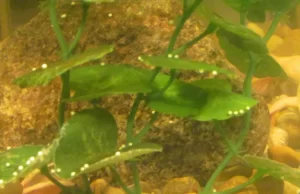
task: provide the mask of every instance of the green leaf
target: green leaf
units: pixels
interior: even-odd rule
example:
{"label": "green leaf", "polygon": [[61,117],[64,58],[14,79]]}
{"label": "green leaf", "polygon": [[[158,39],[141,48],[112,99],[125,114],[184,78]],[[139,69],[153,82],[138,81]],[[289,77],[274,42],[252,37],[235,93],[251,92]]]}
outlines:
{"label": "green leaf", "polygon": [[98,170],[105,167],[122,162],[122,161],[134,159],[134,158],[142,155],[151,153],[156,152],[160,152],[162,151],[162,147],[155,144],[149,143],[141,143],[134,145],[125,147],[125,148],[116,152],[110,156],[104,158],[97,162],[90,165],[82,171],[77,174],[76,176],[78,176],[84,173],[90,173]]}
{"label": "green leaf", "polygon": [[212,7],[208,5],[208,1],[205,1],[203,2],[197,7],[195,11],[196,15],[202,19],[203,21],[203,19],[207,21],[211,21],[210,20],[214,13],[213,12]]}
{"label": "green leaf", "polygon": [[212,19],[212,23],[219,27],[220,28],[217,32],[218,39],[221,36],[226,37],[229,42],[238,48],[244,51],[257,53],[260,54],[267,54],[268,50],[264,42],[260,36],[251,30],[246,27],[242,25],[235,24],[228,22],[221,18],[215,15]]}
{"label": "green leaf", "polygon": [[45,148],[43,147],[45,146],[33,145],[27,145],[20,147],[11,149],[0,153],[0,178],[3,182],[3,184],[9,183],[9,182],[17,180],[20,178],[23,178],[29,173],[35,169],[40,167],[49,163],[51,156],[49,153],[49,149]]}
{"label": "green leaf", "polygon": [[24,76],[18,78],[13,82],[21,87],[39,86],[43,86],[46,85],[56,77],[61,75],[67,71],[73,68],[89,61],[99,59],[108,53],[113,51],[113,46],[109,45],[104,45],[96,49],[91,49],[80,54],[74,56],[66,60],[62,60],[50,65],[48,68],[44,69],[37,70],[24,75]]}
{"label": "green leaf", "polygon": [[242,115],[246,112],[252,107],[257,104],[257,101],[251,98],[246,97],[242,95],[229,92],[214,90],[216,91],[210,90],[208,94],[207,100],[205,104],[197,115],[192,118],[199,121],[221,120],[225,120],[230,118],[234,116],[238,116]]}
{"label": "green leaf", "polygon": [[266,8],[268,10],[275,12],[286,12],[295,7],[296,7],[297,4],[299,4],[299,0],[265,0]]}
{"label": "green leaf", "polygon": [[221,79],[217,79],[214,78],[210,79],[205,79],[197,80],[190,82],[190,83],[199,87],[206,90],[218,90],[227,92],[231,92],[232,91],[232,87],[230,82],[227,80]]}
{"label": "green leaf", "polygon": [[91,99],[107,95],[125,94],[142,93],[147,93],[152,91],[152,88],[150,84],[150,77],[152,72],[150,70],[134,68],[134,67],[127,65],[107,65],[105,66],[95,65],[93,66],[89,66],[81,67],[73,69],[70,73],[70,86],[72,90],[75,90],[75,96],[69,100],[91,100]]}
{"label": "green leaf", "polygon": [[264,1],[260,1],[249,5],[247,16],[248,20],[249,20],[256,23],[261,23],[265,22],[266,18],[266,14],[265,5]]}
{"label": "green leaf", "polygon": [[61,130],[57,148],[56,149],[54,161],[55,163],[56,169],[60,169],[58,175],[64,178],[71,178],[72,172],[78,173],[82,167],[86,164],[90,164],[95,162],[101,159],[106,157],[117,150],[117,141],[118,131],[116,123],[113,117],[109,112],[104,109],[97,108],[95,109],[87,109],[77,113],[69,120],[65,123]]}
{"label": "green leaf", "polygon": [[[194,82],[188,83],[179,80],[175,80],[162,96],[155,95],[168,83],[170,76],[162,74],[158,74],[155,80],[151,85],[149,81],[152,75],[152,71],[145,69],[124,65],[112,65],[102,66],[96,65],[77,68],[71,71],[71,78],[70,84],[71,88],[75,90],[75,96],[72,100],[78,100],[83,99],[88,100],[105,95],[139,92],[148,93],[147,101],[149,107],[156,111],[168,114],[172,114],[181,117],[186,117],[197,116],[198,120],[211,118],[212,119],[220,119],[229,118],[235,115],[228,115],[229,110],[236,110],[245,109],[247,106],[252,107],[256,102],[251,99],[245,98],[236,94],[229,93],[231,89],[230,83],[227,81],[213,79],[209,80],[199,80]],[[220,113],[213,115],[207,110],[211,105],[211,109],[215,108],[214,103],[220,99],[224,95],[240,101],[229,101],[224,103],[225,110],[218,109]],[[210,102],[209,106],[205,106],[206,101],[210,100],[208,96],[212,96],[213,101]],[[224,93],[218,93],[220,96],[215,97],[215,92],[219,91],[227,91]],[[206,110],[201,110],[204,106]],[[199,116],[200,113],[204,115]]]}
{"label": "green leaf", "polygon": [[249,155],[245,155],[243,158],[246,163],[256,169],[264,171],[267,174],[276,178],[280,179],[285,180],[299,187],[300,187],[300,171],[294,168],[292,168],[284,164],[265,158],[254,156]]}
{"label": "green leaf", "polygon": [[[242,72],[245,74],[247,74],[250,63],[249,55],[244,51],[240,49],[233,44],[229,41],[227,36],[225,36],[222,34],[218,34],[220,46],[224,49],[227,59],[234,65]],[[256,70],[254,74],[254,76],[259,78],[266,77],[276,77],[287,78],[287,76],[284,71],[278,63],[270,56],[266,54],[259,55],[252,53],[254,55],[259,59],[258,62]]]}
{"label": "green leaf", "polygon": [[228,76],[232,76],[235,74],[225,69],[220,68],[214,65],[209,64],[202,62],[198,62],[180,59],[166,57],[164,56],[141,56],[140,59],[143,63],[148,64],[146,65],[159,66],[165,68],[192,70],[198,70],[204,72],[211,72],[211,74],[214,70],[215,72],[220,74],[224,74]]}
{"label": "green leaf", "polygon": [[241,7],[244,5],[246,4],[244,3],[249,3],[248,5],[254,4],[258,2],[260,2],[263,0],[223,0],[226,4],[235,10],[239,12],[241,11]]}
{"label": "green leaf", "polygon": [[[198,114],[201,107],[205,104],[207,97],[207,93],[202,89],[194,85],[179,81],[175,80],[170,86],[163,94],[158,96],[156,95],[149,95],[147,101],[148,99],[148,106],[154,110],[163,113],[168,114],[172,114],[181,117],[187,117],[192,116]],[[161,76],[157,76],[157,82],[162,83],[167,83],[169,76],[159,75]],[[158,89],[154,94],[159,91]],[[165,84],[159,84],[163,86]]]}

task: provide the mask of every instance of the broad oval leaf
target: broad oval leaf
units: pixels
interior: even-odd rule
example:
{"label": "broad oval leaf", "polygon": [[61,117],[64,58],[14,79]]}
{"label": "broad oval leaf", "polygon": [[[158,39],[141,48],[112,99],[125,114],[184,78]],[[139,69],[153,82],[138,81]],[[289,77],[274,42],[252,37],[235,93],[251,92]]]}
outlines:
{"label": "broad oval leaf", "polygon": [[[226,58],[242,72],[245,74],[247,74],[250,63],[249,55],[244,51],[240,49],[230,42],[227,37],[220,34],[219,35],[219,42],[220,46],[224,49],[226,57]],[[266,77],[276,77],[287,78],[286,74],[279,64],[270,56],[266,54],[260,55],[258,55],[254,53],[251,53],[255,56],[260,59],[258,62],[256,70],[254,74],[254,76],[259,78]]]}
{"label": "broad oval leaf", "polygon": [[253,3],[249,5],[248,10],[247,16],[248,20],[249,20],[256,23],[261,23],[265,22],[266,18],[266,12],[265,5],[264,1],[258,0],[258,1]]}
{"label": "broad oval leaf", "polygon": [[64,178],[71,178],[74,173],[78,173],[85,164],[90,164],[108,156],[117,149],[117,141],[118,131],[116,123],[112,115],[104,109],[96,108],[94,109],[87,109],[77,113],[69,120],[62,127],[58,141],[58,145],[55,152],[54,159],[56,169],[60,169],[57,174]]}
{"label": "broad oval leaf", "polygon": [[99,65],[95,65],[93,66],[89,66],[81,67],[73,69],[70,73],[70,85],[71,89],[75,91],[75,95],[69,100],[90,100],[99,97],[107,95],[113,95],[120,94],[147,93],[152,91],[152,88],[150,82],[151,71],[150,70],[134,68],[134,67],[127,65],[107,65],[103,66]]}
{"label": "broad oval leaf", "polygon": [[24,146],[10,149],[1,153],[0,154],[0,180],[2,180],[4,185],[5,184],[14,181],[20,178],[23,178],[28,174],[35,169],[48,164],[50,161],[51,156],[49,154],[48,149],[44,148],[44,146],[34,145],[26,145]]}
{"label": "broad oval leaf", "polygon": [[177,69],[194,70],[198,70],[202,72],[210,72],[210,73],[214,72],[220,74],[224,74],[228,76],[232,76],[235,74],[234,73],[225,69],[217,67],[218,66],[208,64],[203,62],[199,62],[186,60],[166,57],[164,56],[141,56],[140,59],[143,63],[148,64],[146,65],[159,66],[165,68]]}
{"label": "broad oval leaf", "polygon": [[200,121],[221,120],[225,120],[230,118],[234,116],[238,116],[242,115],[249,110],[249,109],[257,104],[257,101],[251,98],[246,97],[242,95],[230,92],[223,91],[219,90],[209,90],[207,100],[205,104],[201,109],[197,115],[192,117],[192,119]]}
{"label": "broad oval leaf", "polygon": [[[238,94],[232,93],[232,86],[229,80],[219,79],[201,79],[203,80],[198,80],[190,82],[190,83],[195,85],[207,91],[208,93],[208,97],[205,105],[201,109],[199,114],[192,118],[201,121],[207,121],[215,119],[218,120],[224,120],[229,118],[233,116],[233,115],[237,116],[241,115],[241,109],[244,113],[248,111],[247,109],[251,107],[256,104],[255,100],[249,98],[245,98],[245,97]],[[237,115],[233,114],[237,112]]]}
{"label": "broad oval leaf", "polygon": [[[206,103],[207,97],[207,93],[202,89],[192,84],[187,83],[178,81],[174,81],[170,86],[163,94],[158,96],[156,95],[149,95],[147,101],[148,106],[154,110],[162,113],[175,115],[181,117],[187,117],[197,115],[202,106]],[[162,83],[166,83],[169,77],[159,76],[157,78],[158,82]]]}
{"label": "broad oval leaf", "polygon": [[259,2],[266,1],[264,0],[223,0],[227,5],[231,7],[237,11],[240,11],[242,6],[246,3],[250,4],[249,5]]}
{"label": "broad oval leaf", "polygon": [[21,87],[42,86],[46,85],[56,77],[61,75],[67,71],[73,68],[89,61],[99,59],[108,53],[112,52],[113,50],[113,46],[109,45],[102,45],[102,46],[96,49],[91,49],[84,52],[80,54],[74,56],[66,60],[62,60],[50,65],[51,66],[44,69],[42,69],[36,70],[14,80],[14,83],[20,86]]}
{"label": "broad oval leaf", "polygon": [[265,158],[254,156],[249,155],[245,155],[243,158],[246,163],[256,169],[264,171],[267,174],[276,178],[280,179],[285,180],[299,187],[300,187],[300,172],[298,169],[292,168],[284,164]]}
{"label": "broad oval leaf", "polygon": [[264,0],[266,5],[266,9],[271,11],[278,12],[286,12],[295,7],[300,3],[299,0]]}
{"label": "broad oval leaf", "polygon": [[221,18],[217,16],[213,16],[215,17],[212,17],[212,23],[219,27],[220,28],[217,32],[217,34],[218,38],[222,37],[226,37],[229,42],[236,47],[244,51],[257,53],[258,54],[267,54],[268,50],[264,42],[260,36],[254,32],[249,29],[245,26],[228,22]]}
{"label": "broad oval leaf", "polygon": [[160,152],[162,151],[162,147],[158,145],[151,143],[141,143],[134,145],[125,147],[125,148],[116,152],[111,155],[104,158],[90,165],[82,171],[77,174],[76,176],[80,175],[84,173],[90,173],[98,170],[105,167],[124,161],[129,160],[142,155],[151,153],[156,152]]}
{"label": "broad oval leaf", "polygon": [[190,82],[190,83],[199,87],[206,90],[218,90],[227,92],[231,92],[232,91],[232,87],[231,83],[227,80],[223,79],[211,78],[213,79],[205,79],[197,80]]}

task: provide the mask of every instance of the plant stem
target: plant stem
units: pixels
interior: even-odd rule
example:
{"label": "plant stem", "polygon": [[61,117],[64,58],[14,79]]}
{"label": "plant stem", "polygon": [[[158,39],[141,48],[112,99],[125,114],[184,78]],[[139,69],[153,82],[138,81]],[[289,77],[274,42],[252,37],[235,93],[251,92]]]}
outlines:
{"label": "plant stem", "polygon": [[134,143],[137,143],[141,141],[143,137],[147,134],[149,130],[152,126],[158,117],[159,114],[156,111],[152,116],[150,120],[142,130],[136,135],[134,139]]}
{"label": "plant stem", "polygon": [[122,180],[119,174],[114,167],[111,167],[111,169],[114,175],[117,180],[118,183],[124,191],[128,194],[134,194],[134,192],[128,188],[124,182]]}
{"label": "plant stem", "polygon": [[267,33],[264,37],[263,39],[265,42],[266,44],[268,41],[269,40],[276,29],[278,24],[279,24],[281,18],[283,14],[282,12],[277,12],[276,11],[275,16],[269,29]]}
{"label": "plant stem", "polygon": [[59,45],[61,49],[62,54],[60,55],[64,56],[68,52],[68,48],[67,43],[64,37],[57,18],[56,9],[56,0],[49,0],[50,13],[50,17],[51,23],[53,27],[53,29],[56,35]]}
{"label": "plant stem", "polygon": [[236,193],[241,190],[257,181],[263,177],[264,176],[264,172],[257,172],[255,175],[246,182],[239,185],[231,189],[228,189],[224,191],[220,192],[216,192],[215,194],[229,194]]}
{"label": "plant stem", "polygon": [[168,81],[165,86],[156,93],[155,93],[151,96],[154,98],[156,98],[163,95],[164,93],[170,86],[176,78],[176,76],[177,74],[175,69],[171,69],[170,72],[171,76],[170,74],[170,79]]}
{"label": "plant stem", "polygon": [[84,30],[85,25],[86,23],[88,11],[90,5],[89,3],[85,3],[83,2],[82,4],[83,14],[81,22],[74,39],[71,43],[68,50],[68,55],[70,55],[73,51],[77,45]]}
{"label": "plant stem", "polygon": [[[194,2],[189,8],[183,9],[184,11],[183,15],[172,36],[168,46],[167,51],[166,53],[169,54],[173,51],[177,38],[186,21],[190,16],[192,13],[198,6],[203,0],[195,0]],[[133,105],[129,116],[127,122],[127,129],[126,127],[127,135],[127,142],[133,140],[133,136],[134,120],[138,107],[141,101],[143,96],[142,94],[138,94],[138,95],[135,100]],[[132,166],[133,171],[134,183],[136,190],[136,194],[140,194],[141,193],[139,179],[137,166],[135,161]],[[159,93],[160,95],[164,93],[163,92],[167,90],[168,88],[176,78],[176,70],[172,68],[171,72],[171,76],[168,82]],[[153,74],[150,80],[151,84],[155,79],[161,69],[161,67],[157,67],[153,72]],[[152,117],[150,123],[154,123],[155,119],[152,115]],[[185,7],[186,3],[184,3]]]}
{"label": "plant stem", "polygon": [[142,192],[142,191],[139,179],[139,174],[137,166],[137,162],[136,161],[132,161],[131,163],[133,172],[134,185],[135,189],[135,194],[141,194]]}
{"label": "plant stem", "polygon": [[[48,0],[51,2],[49,3],[50,9],[50,17],[52,25],[61,49],[61,55],[63,60],[67,59],[68,51],[68,46],[62,32],[61,28],[60,28],[56,13],[56,0]],[[58,123],[60,128],[61,128],[64,122],[64,114],[66,105],[63,101],[63,99],[68,99],[70,95],[69,82],[69,72],[67,72],[61,75],[62,83],[62,88],[60,98],[59,106],[58,111],[59,109],[58,116]]]}
{"label": "plant stem", "polygon": [[[79,28],[76,35],[69,48],[63,34],[63,33],[59,25],[59,22],[57,18],[56,9],[56,0],[49,0],[50,14],[50,19],[59,44],[61,49],[61,56],[63,60],[67,59],[71,54],[74,49],[78,43],[79,39],[82,34],[86,21],[88,8],[89,8],[89,4],[83,3],[83,18]],[[70,72],[68,71],[61,75],[62,85],[62,87],[58,111],[58,123],[60,128],[61,128],[64,122],[64,116],[66,104],[63,100],[68,99],[69,99],[70,95],[70,86],[69,84]]]}
{"label": "plant stem", "polygon": [[238,150],[236,150],[236,148],[234,144],[233,144],[231,140],[229,140],[221,125],[220,121],[216,121],[214,122],[216,130],[218,131],[227,145],[231,151],[232,152],[236,154],[236,155],[238,154]]}
{"label": "plant stem", "polygon": [[245,25],[246,23],[246,13],[244,12],[243,11],[240,15],[240,24]]}
{"label": "plant stem", "polygon": [[57,180],[51,175],[47,166],[43,166],[40,170],[41,174],[42,174],[47,177],[50,181],[59,187],[63,192],[64,193],[71,193],[72,190],[61,183]]}
{"label": "plant stem", "polygon": [[243,1],[240,9],[240,24],[245,25],[246,25],[246,18],[248,11],[248,6],[249,8],[250,1],[246,0],[247,1]]}
{"label": "plant stem", "polygon": [[194,2],[189,8],[185,9],[184,8],[184,12],[180,20],[178,25],[177,25],[175,30],[173,34],[169,43],[169,45],[167,49],[167,54],[171,53],[174,48],[175,44],[180,32],[184,25],[186,21],[191,15],[194,11],[200,4],[203,0],[194,0]]}
{"label": "plant stem", "polygon": [[[219,165],[210,178],[202,192],[199,191],[199,194],[210,194],[212,191],[213,185],[217,177],[227,165],[236,154],[237,153],[230,151],[225,157],[225,158],[220,165]],[[251,95],[251,88],[252,88],[251,84],[252,84],[251,80],[256,68],[256,61],[251,54],[250,52],[249,55],[250,61],[250,66],[245,80],[244,83],[244,95],[250,97]],[[248,111],[244,116],[244,126],[240,134],[239,135],[238,141],[235,146],[234,145],[236,151],[239,151],[243,143],[247,136],[250,127],[251,121],[251,111]]]}
{"label": "plant stem", "polygon": [[215,181],[218,176],[231,160],[232,158],[233,156],[234,158],[235,153],[230,151],[225,157],[223,161],[219,165],[215,171],[214,171],[209,180],[206,184],[206,186],[205,186],[203,191],[199,191],[198,194],[210,194],[212,193],[213,185]]}
{"label": "plant stem", "polygon": [[185,11],[188,7],[188,2],[187,1],[189,0],[183,0],[183,10]]}
{"label": "plant stem", "polygon": [[134,126],[135,116],[137,112],[141,101],[143,97],[143,94],[139,93],[135,99],[134,103],[133,104],[129,115],[127,120],[126,133],[126,142],[129,143],[133,141],[133,132]]}
{"label": "plant stem", "polygon": [[85,174],[84,174],[81,176],[83,181],[85,190],[85,194],[93,194],[92,190],[91,189],[89,180],[87,175]]}

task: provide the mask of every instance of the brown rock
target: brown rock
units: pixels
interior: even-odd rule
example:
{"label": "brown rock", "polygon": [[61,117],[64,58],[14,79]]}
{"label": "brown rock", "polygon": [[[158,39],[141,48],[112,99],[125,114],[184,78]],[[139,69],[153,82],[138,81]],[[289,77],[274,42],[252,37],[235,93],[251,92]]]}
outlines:
{"label": "brown rock", "polygon": [[4,188],[0,188],[0,194],[22,194],[23,192],[23,188],[22,184],[18,181],[14,182],[13,182],[6,184]]}
{"label": "brown rock", "polygon": [[226,181],[230,179],[235,176],[239,176],[250,177],[252,173],[253,169],[253,168],[247,166],[242,164],[238,164],[231,167],[227,168],[221,172],[216,180],[216,181],[223,182],[221,181]]}
{"label": "brown rock", "polygon": [[178,194],[189,193],[193,193],[193,192],[197,193],[201,188],[198,182],[192,177],[184,177],[182,178],[175,178],[169,181],[168,182],[163,188],[162,190],[162,194]]}
{"label": "brown rock", "polygon": [[258,191],[258,194],[283,194],[284,182],[282,180],[274,178],[270,176],[266,176],[259,180],[260,181],[255,182],[255,185]]}
{"label": "brown rock", "polygon": [[300,153],[297,152],[291,148],[287,146],[283,145],[277,145],[269,148],[268,153],[270,159],[275,160],[282,163],[289,165],[290,167],[297,168],[300,166]]}
{"label": "brown rock", "polygon": [[[225,191],[225,190],[233,188],[239,185],[248,181],[248,178],[241,176],[236,176],[228,180],[221,184],[216,185],[215,187],[216,191]],[[243,189],[239,192],[235,193],[238,194],[258,194],[257,190],[254,185],[251,185]]]}

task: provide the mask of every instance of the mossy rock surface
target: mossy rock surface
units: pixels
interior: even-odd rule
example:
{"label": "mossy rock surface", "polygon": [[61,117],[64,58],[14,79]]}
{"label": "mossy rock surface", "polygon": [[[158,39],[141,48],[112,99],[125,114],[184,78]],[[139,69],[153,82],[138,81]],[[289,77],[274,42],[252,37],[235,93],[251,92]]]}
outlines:
{"label": "mossy rock surface", "polygon": [[[53,80],[50,85],[43,87],[22,89],[12,84],[13,80],[34,68],[39,67],[46,62],[52,62],[59,59],[59,47],[52,29],[47,12],[43,12],[0,44],[0,132],[0,145],[3,149],[8,146],[14,147],[24,144],[47,144],[57,135],[57,107],[60,90],[60,79]],[[123,63],[146,67],[138,61],[138,56],[145,54],[160,54],[166,50],[169,39],[174,29],[173,25],[169,24],[170,20],[175,19],[181,8],[175,0],[145,1],[123,0],[117,3],[98,5],[92,5],[88,14],[87,26],[78,46],[75,52],[81,52],[88,48],[96,47],[102,44],[112,44],[116,45],[115,51],[103,58],[101,62],[108,64]],[[163,185],[170,178],[182,176],[195,176],[202,184],[206,180],[226,153],[226,147],[217,133],[213,131],[213,126],[211,122],[200,122],[176,118],[163,114],[155,124],[147,138],[148,140],[163,145],[164,152],[148,156],[140,163],[141,179],[157,186]],[[267,107],[262,101],[253,111],[251,129],[245,145],[245,153],[261,155],[266,144],[269,131],[269,116]],[[231,70],[236,71],[216,48],[211,38],[207,37],[190,49],[184,57],[217,65]],[[114,115],[120,129],[120,144],[124,143],[126,120],[134,96],[124,95],[103,98],[100,103],[104,107],[109,109]],[[68,17],[59,19],[65,35],[70,40],[76,32],[81,18],[81,10],[79,5],[72,6],[68,4],[61,4],[58,10],[58,15],[66,13]],[[195,20],[188,21],[179,38],[178,43],[182,44],[200,33],[204,28],[199,21]],[[242,118],[235,118],[223,123],[229,137],[235,137],[242,127]],[[151,110],[145,110],[138,113],[136,124],[137,129],[142,128],[151,116]],[[65,116],[70,117],[70,112],[89,107],[87,102],[71,103]],[[186,71],[181,74],[181,79],[188,80],[203,78],[204,77],[196,72]],[[235,92],[240,92],[242,85],[242,77],[232,80]],[[121,170],[123,176],[129,181],[130,177],[125,170]],[[107,17],[110,12],[113,17]]]}

